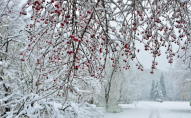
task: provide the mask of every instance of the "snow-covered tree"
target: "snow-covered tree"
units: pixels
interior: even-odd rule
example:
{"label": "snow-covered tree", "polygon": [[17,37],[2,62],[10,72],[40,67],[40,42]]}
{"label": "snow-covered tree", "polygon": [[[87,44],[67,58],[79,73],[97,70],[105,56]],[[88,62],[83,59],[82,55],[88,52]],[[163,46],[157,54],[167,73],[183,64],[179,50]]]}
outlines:
{"label": "snow-covered tree", "polygon": [[156,81],[158,82],[158,89],[157,87],[158,91],[158,100],[162,101],[164,97],[163,94],[163,90],[162,92],[163,89],[160,83],[161,82]]}
{"label": "snow-covered tree", "polygon": [[[190,55],[190,49],[185,53],[187,53],[187,58],[178,58],[174,59],[176,60],[171,70],[172,72],[171,76],[170,76],[175,82],[173,87],[174,91],[174,96],[176,100],[190,100],[191,96],[190,92],[191,86],[190,76],[191,77],[190,71],[191,73],[190,66],[190,57],[188,55]],[[182,54],[184,53],[182,52],[181,52]]]}
{"label": "snow-covered tree", "polygon": [[18,91],[18,87],[21,83],[17,80],[21,79],[18,77],[20,72],[18,68],[20,68],[20,61],[19,57],[20,49],[22,46],[21,42],[24,38],[23,33],[21,31],[24,26],[21,22],[21,17],[19,17],[19,11],[14,10],[19,8],[19,1],[15,0],[2,0],[0,4],[0,54],[0,102],[0,114],[3,118],[6,113],[11,111],[11,106],[10,102],[12,102],[11,99],[17,99],[13,97],[15,97]]}
{"label": "snow-covered tree", "polygon": [[151,88],[150,93],[150,100],[154,100],[154,93],[155,85],[155,81],[153,79]]}
{"label": "snow-covered tree", "polygon": [[166,97],[166,101],[173,101],[178,100],[177,97],[179,96],[176,95],[177,89],[176,91],[177,86],[176,81],[176,68],[174,68],[174,64],[176,64],[176,60],[175,63],[171,66],[169,68],[167,72],[163,73],[165,77],[165,82],[166,94],[167,92]]}
{"label": "snow-covered tree", "polygon": [[[118,91],[118,103],[130,103],[134,101],[137,101],[139,99],[143,86],[142,88],[141,84],[145,78],[144,75],[145,74],[141,71],[136,71],[136,66],[133,65],[135,65],[133,61],[130,65],[131,67],[131,68],[127,70],[123,70],[119,71],[118,75],[118,79],[116,80],[115,81],[119,83],[119,84]],[[122,80],[120,82],[117,81],[120,79]]]}
{"label": "snow-covered tree", "polygon": [[[169,63],[173,63],[173,58],[179,50],[175,52],[172,47],[176,44],[185,52],[182,56],[187,58],[186,50],[188,50],[190,41],[190,9],[190,1],[186,0],[175,1],[147,0],[142,1],[134,0],[79,0],[73,0],[69,1],[61,0],[25,0],[20,9],[14,5],[17,0],[3,0],[0,4],[2,8],[0,11],[0,21],[6,16],[8,21],[13,18],[9,24],[2,25],[7,33],[1,33],[3,41],[2,45],[3,51],[2,58],[6,63],[2,62],[5,66],[1,70],[1,84],[3,87],[1,100],[1,107],[3,111],[2,117],[67,117],[65,118],[74,117],[98,117],[100,116],[94,105],[87,103],[92,100],[99,90],[100,83],[102,83],[106,77],[106,64],[108,59],[112,60],[112,67],[117,68],[118,66],[119,57],[123,57],[124,64],[123,69],[129,69],[131,60],[136,61],[137,68],[143,71],[143,67],[135,54],[141,52],[137,45],[138,41],[145,46],[145,51],[149,51],[153,57],[151,75],[157,65],[156,58],[161,55],[160,49],[162,46],[166,47],[166,52]],[[24,21],[20,21],[25,25],[25,29],[21,27],[23,34],[27,33],[23,41],[10,47],[10,41],[15,40],[15,35],[9,35],[14,33],[8,29],[17,29],[14,27],[8,28],[8,26],[15,25],[20,16],[24,17]],[[17,46],[22,49],[11,51],[12,55],[7,56],[8,50]],[[8,64],[7,60],[12,59],[14,63]],[[16,14],[16,17],[12,18],[12,13]],[[110,87],[107,88],[108,92]]]}
{"label": "snow-covered tree", "polygon": [[[144,77],[141,72],[143,71],[135,71],[136,69],[136,65],[135,67],[133,63],[128,64],[132,67],[128,69],[127,70],[122,68],[124,68],[124,63],[123,58],[119,58],[119,63],[118,63],[116,68],[112,66],[112,60],[108,60],[108,61],[106,64],[106,76],[105,81],[101,84],[103,85],[101,94],[102,95],[98,96],[99,100],[98,102],[104,104],[102,105],[107,107],[105,108],[110,111],[110,110],[114,110],[114,107],[117,107],[118,103],[129,103],[133,101],[135,101],[139,98],[142,88],[140,84],[143,81],[141,81]],[[105,99],[105,101],[102,100]],[[101,96],[103,97],[100,97]]]}
{"label": "snow-covered tree", "polygon": [[142,79],[146,79],[145,78],[143,73],[139,71],[135,71],[132,69],[131,69],[123,75],[125,75],[124,79],[123,77],[121,83],[119,87],[120,88],[119,91],[118,103],[130,103],[138,100],[140,96],[141,92],[143,88],[141,85],[142,81]]}
{"label": "snow-covered tree", "polygon": [[154,89],[154,93],[153,97],[155,101],[159,98],[159,92],[158,85],[158,81],[156,81],[155,84]]}
{"label": "snow-covered tree", "polygon": [[153,96],[153,100],[158,101],[164,100],[163,99],[162,88],[159,82],[157,81],[155,82],[153,83],[155,83],[154,88]]}
{"label": "snow-covered tree", "polygon": [[166,97],[166,92],[164,80],[163,74],[161,74],[159,82],[158,81],[157,79],[156,84],[154,80],[153,79],[152,84],[150,92],[150,100],[156,100],[154,101],[159,100],[164,100]]}
{"label": "snow-covered tree", "polygon": [[[35,45],[36,47],[32,49],[28,48],[30,47],[29,41],[30,42],[27,38],[27,32],[30,36],[31,33],[30,26],[23,27],[27,21],[28,16],[24,16],[24,22],[19,15],[28,13],[19,9],[19,4],[16,5],[12,0],[6,1],[1,3],[3,8],[1,12],[1,37],[1,72],[0,107],[0,113],[1,117],[67,117],[74,117],[83,118],[84,116],[89,117],[98,117],[102,115],[95,106],[88,103],[99,91],[100,82],[97,78],[97,80],[91,76],[85,76],[88,70],[83,72],[84,77],[82,78],[74,76],[69,82],[66,78],[65,84],[60,83],[59,79],[63,79],[61,76],[62,70],[55,71],[59,65],[54,64],[54,67],[46,65],[47,60],[45,59],[40,62],[38,58],[46,51],[39,46],[44,46],[44,41],[46,37],[41,37],[42,42],[38,41]],[[68,65],[59,62],[59,59],[55,60],[60,64],[61,68],[67,71],[66,66]],[[26,54],[23,50],[27,50],[31,54]],[[46,76],[47,73],[46,68],[52,70],[47,72],[50,74]],[[9,4],[13,4],[14,8],[10,7]],[[51,50],[48,50],[49,54],[51,55]]]}
{"label": "snow-covered tree", "polygon": [[166,90],[164,78],[163,73],[162,73],[160,77],[159,84],[160,82],[162,92],[163,100],[167,99],[166,98]]}

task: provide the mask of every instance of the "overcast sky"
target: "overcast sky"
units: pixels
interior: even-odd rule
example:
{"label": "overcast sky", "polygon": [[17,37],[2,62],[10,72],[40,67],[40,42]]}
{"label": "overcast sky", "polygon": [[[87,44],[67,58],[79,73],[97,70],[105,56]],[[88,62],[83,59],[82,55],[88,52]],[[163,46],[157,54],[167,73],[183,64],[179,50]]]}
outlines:
{"label": "overcast sky", "polygon": [[[152,54],[148,54],[150,53],[149,51],[145,51],[144,49],[144,45],[140,44],[137,45],[139,46],[135,47],[140,49],[140,51],[137,55],[138,58],[141,63],[145,69],[151,69],[152,62],[154,58],[153,59]],[[168,63],[168,59],[166,59],[166,55],[165,52],[166,50],[163,46],[161,49],[161,56],[160,56],[156,58],[156,62],[158,62],[158,66],[157,64],[156,68],[161,70],[163,71],[167,71],[168,69],[168,68],[172,65]]]}
{"label": "overcast sky", "polygon": [[[152,62],[154,58],[152,56],[149,51],[145,51],[144,49],[144,45],[139,43],[136,48],[140,49],[140,53],[137,54],[137,58],[138,57],[140,62],[143,64],[144,68],[149,69],[151,69]],[[166,48],[164,47],[160,47],[161,54],[162,55],[158,57],[157,55],[156,62],[158,62],[158,66],[157,64],[156,68],[161,70],[162,71],[169,71],[167,70],[175,64],[175,57],[173,57],[173,62],[172,64],[168,63],[168,59],[166,57],[168,56],[165,54]],[[172,48],[173,52],[177,52],[177,51],[179,47],[175,44],[172,43]]]}

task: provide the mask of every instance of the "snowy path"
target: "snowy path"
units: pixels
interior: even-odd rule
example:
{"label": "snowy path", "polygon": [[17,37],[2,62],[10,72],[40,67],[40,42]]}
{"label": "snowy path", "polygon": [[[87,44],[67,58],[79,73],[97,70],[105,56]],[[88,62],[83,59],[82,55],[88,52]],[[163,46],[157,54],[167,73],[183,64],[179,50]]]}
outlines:
{"label": "snowy path", "polygon": [[105,118],[191,118],[191,106],[189,106],[189,102],[165,102],[161,103],[157,102],[139,102],[136,106],[132,104],[125,104],[119,105],[123,108],[123,112],[119,113],[106,113],[104,117]]}
{"label": "snowy path", "polygon": [[149,107],[150,109],[149,118],[161,118],[159,114],[158,108],[155,108],[149,105],[145,104],[142,104]]}

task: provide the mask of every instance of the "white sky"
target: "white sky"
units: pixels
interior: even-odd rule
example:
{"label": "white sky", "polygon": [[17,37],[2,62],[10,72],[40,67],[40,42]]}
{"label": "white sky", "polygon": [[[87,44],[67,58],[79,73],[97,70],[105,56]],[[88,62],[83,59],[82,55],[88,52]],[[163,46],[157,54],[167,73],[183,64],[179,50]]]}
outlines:
{"label": "white sky", "polygon": [[[141,52],[137,53],[137,56],[139,60],[145,69],[151,69],[152,62],[154,58],[153,59],[152,54],[148,54],[150,53],[149,51],[145,51],[144,49],[144,45],[142,44],[136,44],[139,45],[135,48],[140,49],[140,51]],[[163,71],[167,71],[168,69],[168,68],[172,65],[168,63],[168,59],[166,59],[166,55],[165,52],[166,50],[163,46],[161,49],[161,56],[160,56],[156,58],[156,62],[158,62],[158,66],[157,64],[156,68],[161,70]]]}

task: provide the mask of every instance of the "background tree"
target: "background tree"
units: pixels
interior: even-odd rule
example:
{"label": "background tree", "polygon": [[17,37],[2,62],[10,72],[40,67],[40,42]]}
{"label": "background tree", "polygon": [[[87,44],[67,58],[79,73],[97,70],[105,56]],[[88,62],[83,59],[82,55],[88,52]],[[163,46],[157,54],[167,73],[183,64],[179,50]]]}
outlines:
{"label": "background tree", "polygon": [[[141,85],[143,77],[144,78],[145,78],[143,72],[139,71],[135,71],[136,67],[135,68],[132,64],[131,66],[132,68],[125,72],[123,72],[124,77],[122,79],[121,83],[119,87],[119,92],[118,103],[131,103],[137,101],[140,97],[141,92],[143,88]],[[137,92],[134,92],[135,91]]]}
{"label": "background tree", "polygon": [[[172,72],[170,73],[172,73],[169,77],[169,78],[173,78],[174,83],[171,84],[173,84],[174,98],[177,100],[190,100],[191,96],[190,91],[191,85],[190,76],[191,78],[190,71],[190,56],[189,57],[188,55],[190,55],[190,49],[189,48],[187,52],[187,56],[186,58],[180,58],[176,57],[175,60],[176,60],[174,65],[173,66],[171,70]],[[179,52],[183,55],[184,54],[183,52]]]}
{"label": "background tree", "polygon": [[[105,79],[102,84],[102,91],[100,96],[97,97],[99,98],[98,102],[104,104],[103,106],[106,106],[106,109],[109,110],[114,110],[114,107],[117,107],[118,103],[122,102],[129,103],[136,100],[140,96],[141,86],[140,87],[141,80],[141,76],[140,76],[142,71],[135,71],[136,67],[134,66],[133,62],[129,64],[132,67],[128,69],[127,70],[122,68],[124,68],[124,63],[122,58],[119,58],[119,63],[118,61],[117,67],[113,67],[112,59],[107,61],[106,66],[106,75]],[[136,92],[133,92],[133,90],[136,90]],[[108,98],[106,97],[107,95],[108,97]],[[105,101],[102,100],[105,99]],[[100,97],[101,96],[103,97]]]}
{"label": "background tree", "polygon": [[160,80],[159,80],[161,87],[163,98],[163,100],[166,100],[166,90],[164,78],[163,73],[162,73],[160,77]]}
{"label": "background tree", "polygon": [[154,93],[155,85],[155,81],[153,79],[151,88],[150,93],[150,100],[154,100]]}
{"label": "background tree", "polygon": [[155,82],[154,93],[154,100],[156,101],[159,97],[158,85],[158,81]]}
{"label": "background tree", "polygon": [[157,80],[154,87],[154,93],[153,97],[155,101],[161,101],[163,99],[162,88],[159,82]]}
{"label": "background tree", "polygon": [[164,89],[162,87],[159,81],[158,84],[158,95],[159,93],[157,100],[163,101],[164,98],[162,90]]}

